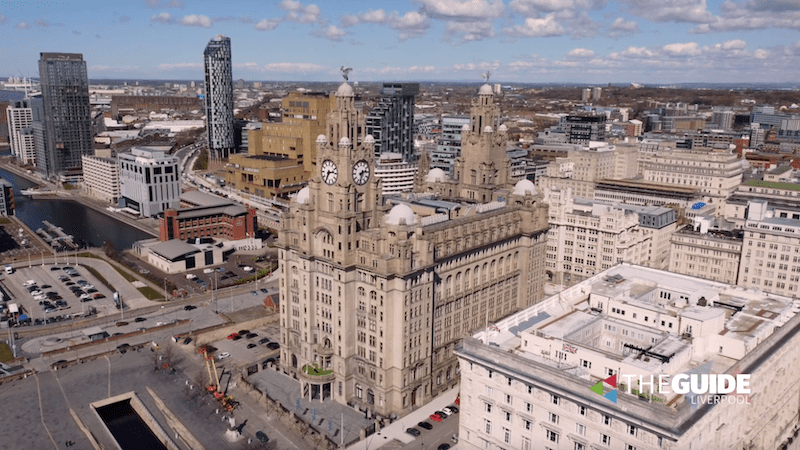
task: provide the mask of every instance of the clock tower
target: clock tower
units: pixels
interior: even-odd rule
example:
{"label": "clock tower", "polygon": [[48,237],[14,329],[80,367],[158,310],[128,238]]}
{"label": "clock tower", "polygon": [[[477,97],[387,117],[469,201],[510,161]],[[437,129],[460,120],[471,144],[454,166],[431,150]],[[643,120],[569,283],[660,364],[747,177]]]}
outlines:
{"label": "clock tower", "polygon": [[314,222],[331,234],[334,251],[315,256],[331,257],[333,263],[346,265],[351,264],[358,240],[357,233],[370,228],[377,220],[381,189],[379,185],[380,180],[374,175],[374,138],[370,135],[364,136],[364,113],[355,107],[354,89],[345,81],[338,88],[335,95],[335,107],[327,116],[326,134],[317,136],[317,172],[309,182],[309,191],[316,204]]}

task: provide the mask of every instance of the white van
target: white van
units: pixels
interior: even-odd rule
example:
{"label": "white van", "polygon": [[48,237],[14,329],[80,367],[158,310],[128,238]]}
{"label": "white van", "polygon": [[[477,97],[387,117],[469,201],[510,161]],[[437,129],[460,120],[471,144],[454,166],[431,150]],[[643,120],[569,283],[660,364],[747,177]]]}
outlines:
{"label": "white van", "polygon": [[8,274],[13,274],[14,272],[14,270],[10,265],[6,265],[5,268],[5,272]]}

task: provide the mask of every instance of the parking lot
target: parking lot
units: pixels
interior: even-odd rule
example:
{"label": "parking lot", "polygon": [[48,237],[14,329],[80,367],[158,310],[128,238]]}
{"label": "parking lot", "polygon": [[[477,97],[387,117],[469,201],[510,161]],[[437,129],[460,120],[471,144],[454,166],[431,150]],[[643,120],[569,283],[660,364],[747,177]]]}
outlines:
{"label": "parking lot", "polygon": [[234,367],[257,362],[263,366],[266,361],[277,363],[279,356],[279,339],[280,333],[278,324],[274,323],[269,325],[250,330],[241,329],[232,333],[225,339],[218,340],[211,343],[217,350],[214,354],[219,364],[226,366]]}
{"label": "parking lot", "polygon": [[119,311],[114,303],[114,293],[83,266],[61,264],[57,265],[34,266],[17,268],[12,274],[6,274],[0,282],[10,297],[5,303],[6,311],[10,310],[12,304],[16,304],[19,310],[18,317],[26,317],[34,324],[55,320],[62,320],[67,317],[77,317],[95,314],[113,314]]}

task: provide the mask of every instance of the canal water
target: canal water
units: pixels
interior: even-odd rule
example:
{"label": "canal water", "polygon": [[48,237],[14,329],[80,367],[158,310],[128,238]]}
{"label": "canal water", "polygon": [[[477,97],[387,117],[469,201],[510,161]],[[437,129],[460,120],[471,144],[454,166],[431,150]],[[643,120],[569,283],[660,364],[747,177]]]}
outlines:
{"label": "canal water", "polygon": [[40,228],[45,228],[42,222],[44,220],[61,227],[66,233],[74,236],[76,240],[86,245],[94,247],[100,247],[107,241],[112,243],[119,250],[129,249],[135,241],[152,238],[153,236],[75,201],[66,200],[59,198],[36,198],[24,195],[21,191],[35,186],[37,184],[4,169],[0,167],[0,177],[6,179],[13,185],[16,210],[14,214],[34,232]]}

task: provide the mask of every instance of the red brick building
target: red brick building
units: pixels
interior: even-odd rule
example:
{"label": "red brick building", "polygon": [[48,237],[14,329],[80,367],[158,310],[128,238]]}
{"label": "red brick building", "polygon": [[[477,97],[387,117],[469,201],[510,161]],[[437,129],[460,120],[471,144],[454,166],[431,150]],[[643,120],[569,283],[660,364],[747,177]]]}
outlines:
{"label": "red brick building", "polygon": [[174,239],[184,240],[202,237],[219,237],[233,240],[237,240],[254,237],[257,226],[256,209],[231,204],[225,205],[201,206],[177,210],[168,208],[159,219],[159,236],[161,241],[166,241]]}

